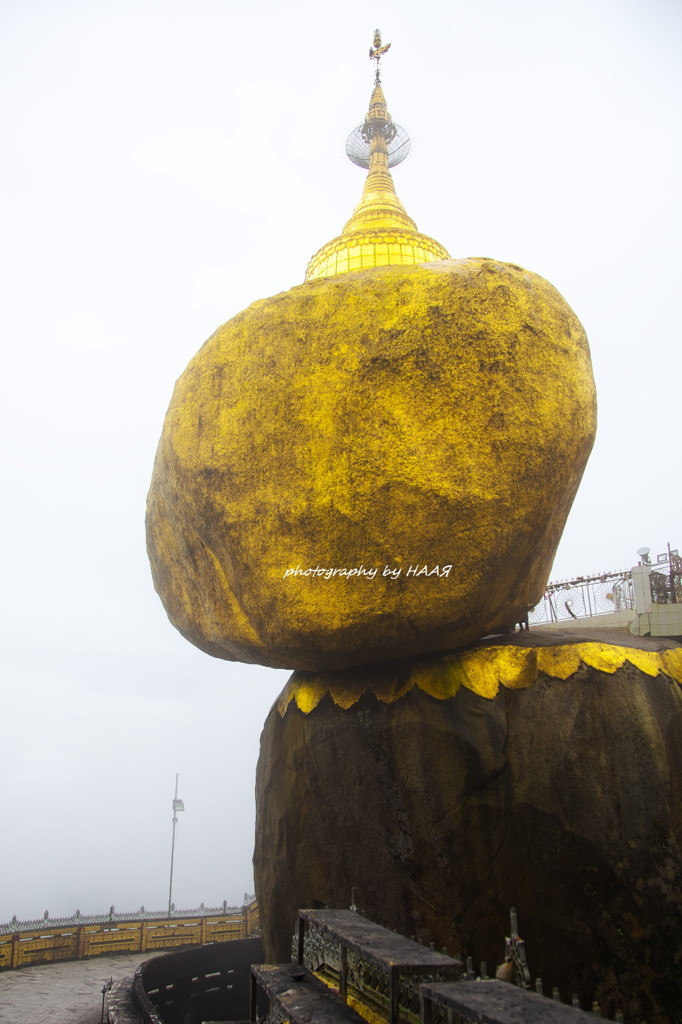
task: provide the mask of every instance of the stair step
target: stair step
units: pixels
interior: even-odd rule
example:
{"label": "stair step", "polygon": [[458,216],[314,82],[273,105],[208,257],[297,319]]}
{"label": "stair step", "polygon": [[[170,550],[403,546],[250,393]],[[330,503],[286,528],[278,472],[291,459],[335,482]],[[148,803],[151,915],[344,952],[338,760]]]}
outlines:
{"label": "stair step", "polygon": [[313,1021],[317,1024],[366,1024],[362,1017],[342,1001],[339,996],[318,979],[312,972],[298,964],[279,965],[252,965],[252,1019],[255,1019],[255,988],[260,985],[269,998],[271,1007],[275,1004],[291,1024],[308,1024]]}

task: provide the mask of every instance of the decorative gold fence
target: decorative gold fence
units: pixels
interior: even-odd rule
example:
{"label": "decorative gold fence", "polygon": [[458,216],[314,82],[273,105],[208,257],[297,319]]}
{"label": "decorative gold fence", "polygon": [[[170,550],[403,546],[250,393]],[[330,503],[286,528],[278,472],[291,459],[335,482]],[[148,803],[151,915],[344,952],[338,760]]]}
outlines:
{"label": "decorative gold fence", "polygon": [[17,968],[25,965],[91,957],[122,952],[140,952],[172,949],[199,944],[245,938],[253,934],[259,926],[258,908],[255,899],[241,907],[201,908],[196,911],[181,911],[168,918],[167,914],[141,911],[130,914],[116,914],[113,910],[106,916],[82,916],[78,912],[73,917],[55,922],[46,917],[43,922],[11,922],[0,927],[0,970]]}

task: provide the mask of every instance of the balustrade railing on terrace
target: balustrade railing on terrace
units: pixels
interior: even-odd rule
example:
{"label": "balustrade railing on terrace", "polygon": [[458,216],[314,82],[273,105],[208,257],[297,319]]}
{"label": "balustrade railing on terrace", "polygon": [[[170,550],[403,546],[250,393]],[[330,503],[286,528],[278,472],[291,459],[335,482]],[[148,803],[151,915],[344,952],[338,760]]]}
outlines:
{"label": "balustrade railing on terrace", "polygon": [[296,941],[296,958],[299,964],[339,985],[342,1000],[346,1001],[349,990],[356,992],[359,998],[381,1016],[386,1016],[390,1024],[397,1024],[401,1020],[419,1020],[419,985],[423,980],[446,981],[460,978],[464,965],[458,960],[380,926],[353,910],[299,910]]}
{"label": "balustrade railing on terrace", "polygon": [[170,949],[191,945],[245,938],[253,934],[259,928],[259,915],[255,898],[247,896],[242,906],[229,906],[207,907],[203,904],[192,910],[172,910],[170,919],[167,911],[148,911],[143,907],[133,912],[117,912],[113,906],[104,914],[86,915],[77,910],[71,917],[53,918],[46,912],[42,919],[19,921],[15,916],[10,922],[0,925],[0,971],[31,964],[83,958],[114,953]]}
{"label": "balustrade railing on terrace", "polygon": [[[497,972],[499,980],[488,978],[486,964],[481,962],[480,974],[475,973],[471,958],[467,958],[466,964],[393,933],[352,911],[338,910],[300,910],[297,930],[293,942],[293,959],[328,985],[335,986],[343,1003],[352,999],[371,1014],[392,1024],[517,1024],[520,1020],[532,1024],[586,1024],[595,1018],[581,1011],[577,995],[572,995],[570,1005],[562,1004],[558,989],[553,988],[551,998],[544,996],[542,981],[537,977],[533,983],[526,956],[525,941],[519,936],[516,910],[510,909],[510,934],[505,937],[505,957]],[[273,972],[273,967],[253,968],[261,984],[268,988],[267,972]],[[257,1017],[267,1024],[279,1024],[281,1016],[271,1007],[270,1015]],[[313,980],[293,973],[287,983],[288,988]],[[288,1013],[289,1024],[299,1024],[308,1017]],[[598,1003],[592,1003],[592,1013],[602,1016]],[[622,1013],[616,1012],[615,1020],[622,1023]]]}
{"label": "balustrade railing on terrace", "polygon": [[[549,583],[542,599],[529,613],[529,624],[569,623],[573,620],[603,616],[612,616],[616,613],[634,612],[636,605],[631,570],[627,569],[564,580]],[[648,579],[652,604],[682,603],[682,560],[677,549],[670,549],[669,545],[667,552],[659,554],[654,563],[646,559],[642,564],[649,570]]]}
{"label": "balustrade railing on terrace", "polygon": [[573,620],[634,610],[634,600],[630,569],[616,572],[608,572],[596,576],[582,577],[550,583],[542,599],[529,613],[529,621],[531,625],[539,625],[545,623],[569,623]]}

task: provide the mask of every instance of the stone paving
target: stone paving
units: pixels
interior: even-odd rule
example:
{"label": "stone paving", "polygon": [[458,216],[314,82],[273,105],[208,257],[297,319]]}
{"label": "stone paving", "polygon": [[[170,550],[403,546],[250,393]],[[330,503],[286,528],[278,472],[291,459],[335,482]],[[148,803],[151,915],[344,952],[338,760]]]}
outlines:
{"label": "stone paving", "polygon": [[0,972],[0,1024],[95,1024],[99,1024],[102,1004],[102,988],[112,977],[115,982],[133,974],[139,964],[152,958],[154,953],[141,953],[99,957],[87,960],[22,967],[16,970]]}

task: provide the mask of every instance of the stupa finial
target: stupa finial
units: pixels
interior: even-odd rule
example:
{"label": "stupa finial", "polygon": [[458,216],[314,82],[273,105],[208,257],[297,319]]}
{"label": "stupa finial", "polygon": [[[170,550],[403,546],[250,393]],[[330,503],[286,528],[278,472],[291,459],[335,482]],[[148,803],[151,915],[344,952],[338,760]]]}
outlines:
{"label": "stupa finial", "polygon": [[408,265],[450,258],[448,252],[435,240],[418,232],[416,224],[407,214],[396,192],[389,168],[401,163],[409,154],[410,140],[407,132],[392,120],[381,85],[380,60],[390,47],[390,43],[382,45],[381,34],[377,28],[369,55],[376,63],[375,80],[368,111],[363,122],[348,136],[345,152],[353,163],[368,170],[361,200],[340,235],[323,246],[310,260],[306,274],[307,280],[373,267],[389,265]]}
{"label": "stupa finial", "polygon": [[369,55],[370,59],[376,60],[376,67],[375,80],[376,84],[380,84],[380,63],[381,57],[391,48],[391,43],[382,45],[380,29],[376,28],[374,33],[373,46],[370,47]]}

